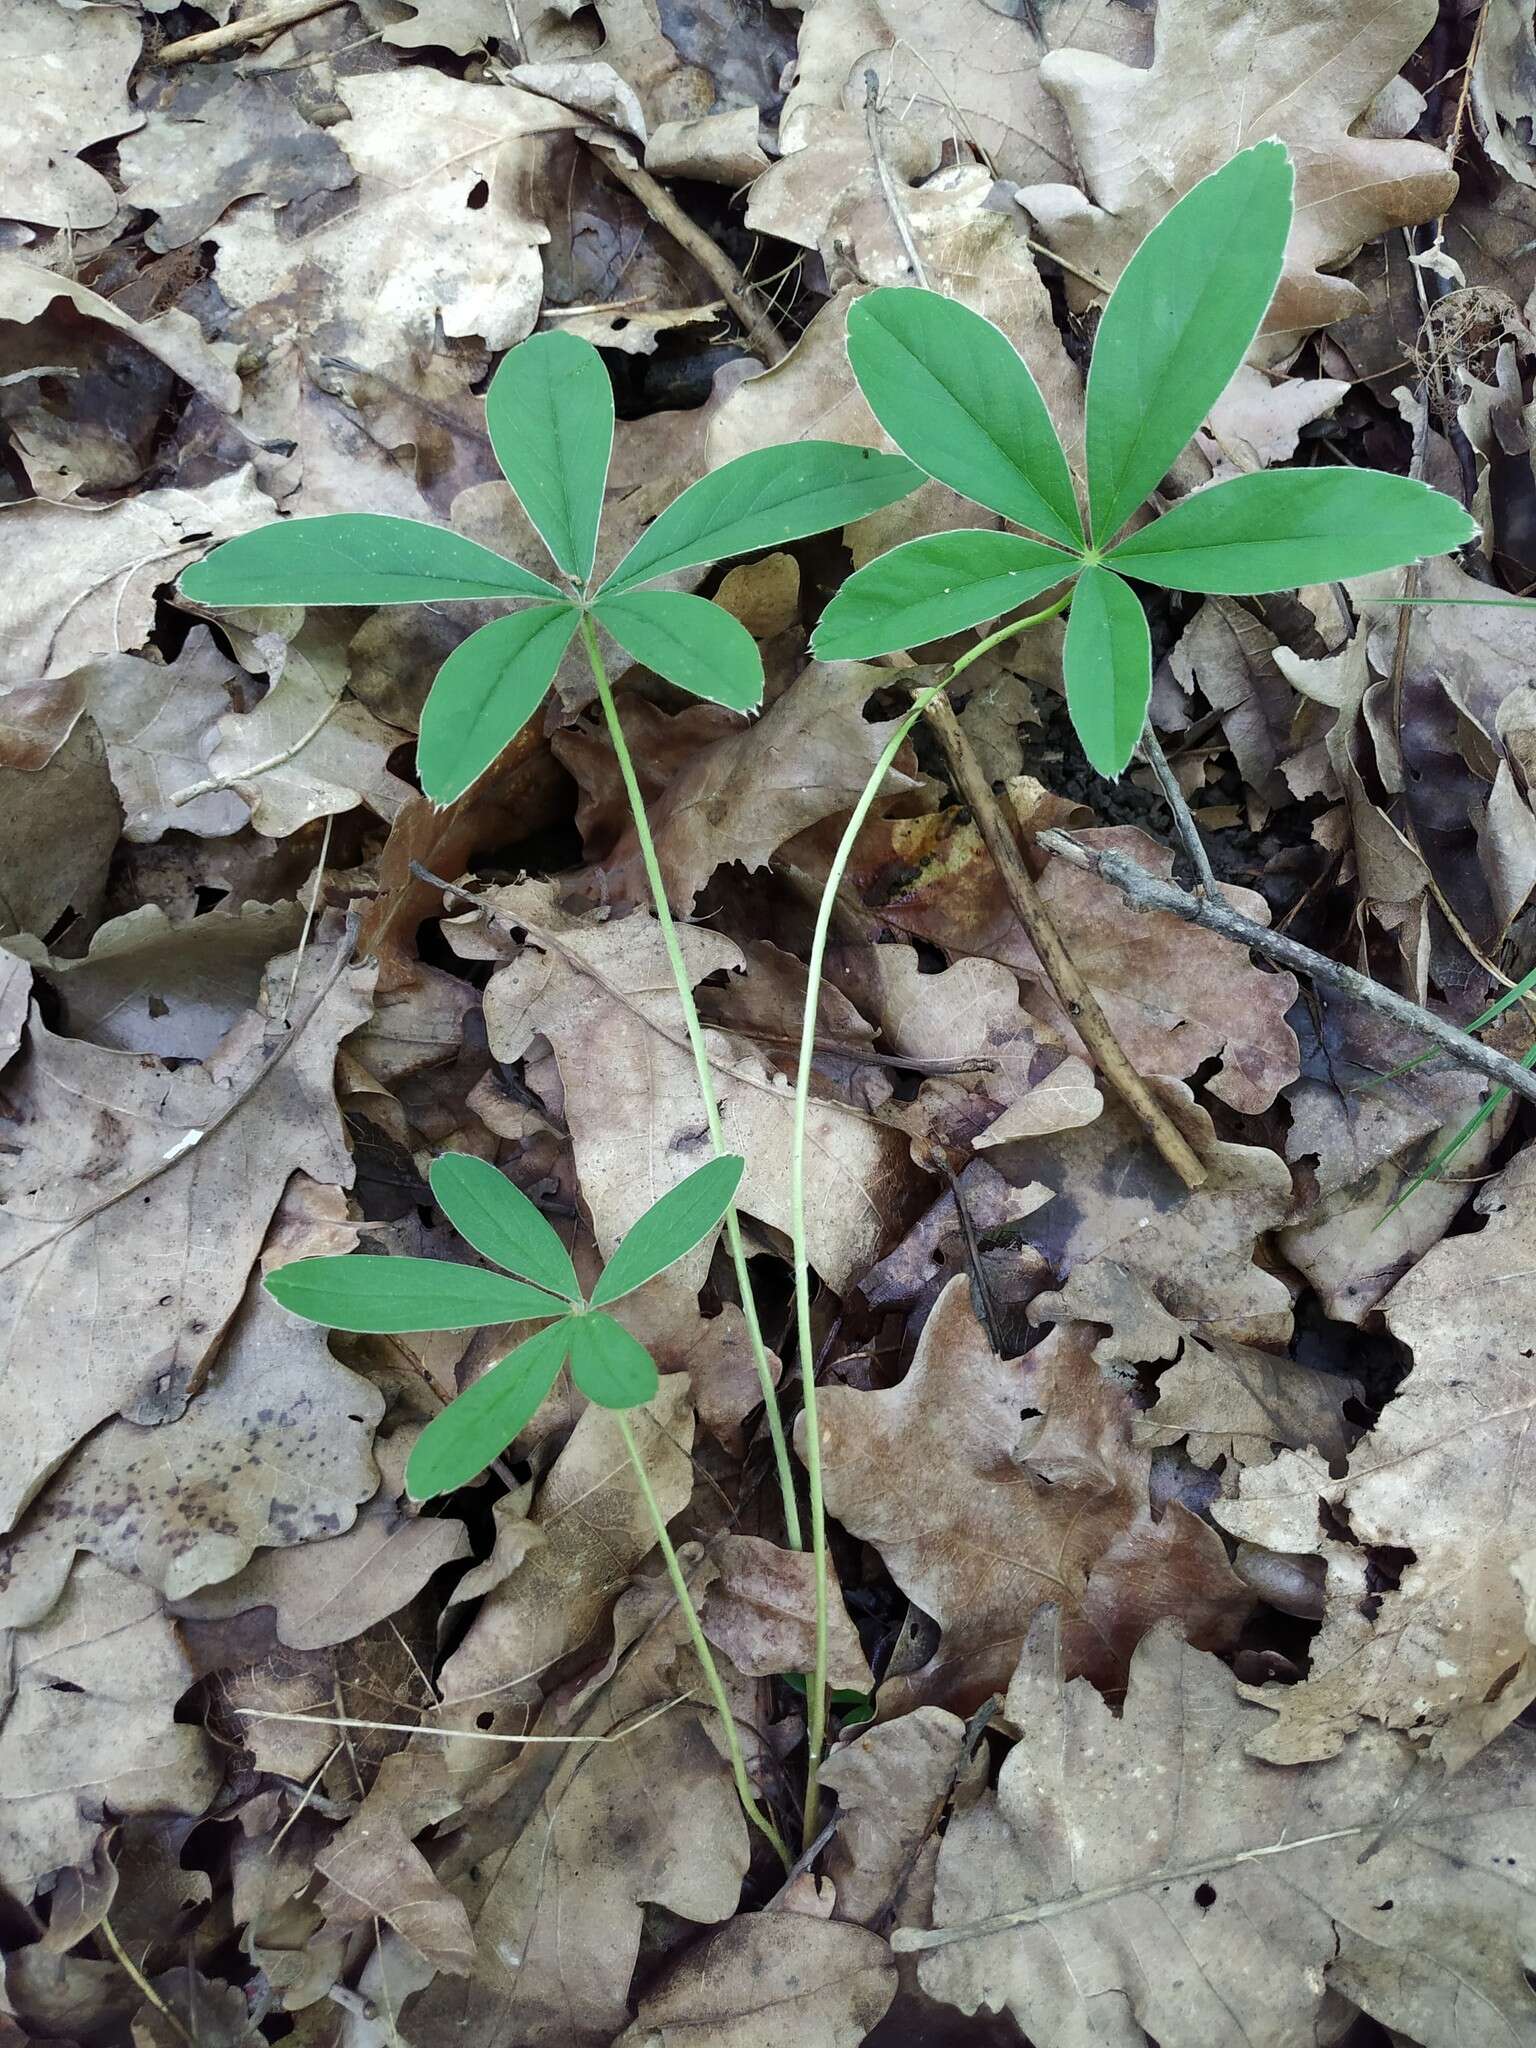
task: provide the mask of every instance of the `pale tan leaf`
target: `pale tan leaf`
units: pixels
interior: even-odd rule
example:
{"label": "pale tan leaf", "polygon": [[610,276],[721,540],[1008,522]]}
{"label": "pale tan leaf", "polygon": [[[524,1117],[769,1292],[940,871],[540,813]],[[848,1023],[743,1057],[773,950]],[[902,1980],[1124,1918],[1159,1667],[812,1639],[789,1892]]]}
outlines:
{"label": "pale tan leaf", "polygon": [[861,1928],[792,1911],[771,1911],[739,1918],[691,1949],[665,1979],[641,1999],[637,2019],[618,2036],[613,2048],[776,2048],[789,2039],[799,2048],[855,2048],[883,2018],[896,1992],[896,1974],[885,1942]]}

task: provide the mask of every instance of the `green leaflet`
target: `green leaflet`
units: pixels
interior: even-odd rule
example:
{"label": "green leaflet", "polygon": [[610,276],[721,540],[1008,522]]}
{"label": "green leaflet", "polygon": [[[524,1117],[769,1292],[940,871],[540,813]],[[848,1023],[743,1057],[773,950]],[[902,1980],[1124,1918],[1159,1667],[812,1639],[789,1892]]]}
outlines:
{"label": "green leaflet", "polygon": [[568,1350],[573,1322],[563,1321],[534,1334],[492,1368],[428,1423],[412,1450],[406,1468],[406,1489],[411,1498],[420,1502],[470,1482],[511,1444],[536,1412],[558,1376]]}
{"label": "green leaflet", "polygon": [[909,493],[923,478],[905,458],[830,442],[808,440],[742,455],[694,483],[658,516],[603,585],[602,592],[616,595],[660,576],[844,525],[878,510]]}
{"label": "green leaflet", "polygon": [[640,1286],[693,1249],[718,1226],[739,1185],[744,1171],[744,1161],[732,1155],[710,1160],[661,1197],[633,1224],[607,1265],[591,1297],[594,1306],[607,1305]]}
{"label": "green leaflet", "polygon": [[1069,710],[1075,728],[1092,765],[1107,777],[1117,777],[1129,763],[1142,729],[1151,690],[1150,636],[1141,603],[1129,586],[1109,570],[1092,566],[1080,576],[1069,615],[1063,660]]}
{"label": "green leaflet", "polygon": [[278,520],[228,541],[182,573],[179,589],[188,600],[208,607],[319,606],[373,606],[458,599],[559,598],[560,593],[545,580],[455,532],[423,522],[372,514],[341,514],[322,517]]}
{"label": "green leaflet", "polygon": [[441,666],[423,711],[417,749],[418,774],[426,794],[441,805],[454,801],[492,763],[538,709],[580,620],[580,613],[570,605],[530,607],[481,627],[458,646]]}
{"label": "green leaflet", "polygon": [[371,1333],[453,1330],[538,1319],[566,1313],[568,1304],[522,1282],[480,1269],[437,1260],[356,1254],[298,1260],[269,1274],[264,1283],[269,1294],[292,1313],[335,1329]]}
{"label": "green leaflet", "polygon": [[654,1398],[659,1386],[658,1370],[645,1347],[612,1318],[598,1311],[575,1318],[569,1326],[571,1366],[574,1383],[591,1400],[607,1408],[622,1409],[640,1405]]}
{"label": "green leaflet", "polygon": [[612,386],[596,348],[572,335],[556,331],[534,335],[506,355],[491,384],[486,399],[487,424],[496,460],[558,566],[582,583],[592,572],[614,430]]}
{"label": "green leaflet", "polygon": [[964,529],[922,538],[890,550],[850,576],[824,612],[813,637],[813,651],[821,660],[856,659],[925,643],[1005,613],[1077,573],[1079,559],[1031,538],[993,531]]}
{"label": "green leaflet", "polygon": [[1163,477],[1232,377],[1257,333],[1279,280],[1292,216],[1293,169],[1283,144],[1268,140],[1244,151],[1186,193],[1137,248],[1110,297],[1095,336],[1086,391],[1086,445],[1091,526],[1095,543],[1103,548]]}
{"label": "green leaflet", "polygon": [[466,1154],[444,1154],[431,1163],[429,1179],[434,1197],[460,1235],[484,1257],[556,1295],[574,1302],[581,1299],[580,1284],[568,1251],[550,1223],[523,1191],[488,1161]]}
{"label": "green leaflet", "polygon": [[1069,468],[1044,400],[1027,365],[1003,332],[970,308],[926,289],[881,287],[856,301],[848,313],[847,347],[857,381],[879,423],[902,450],[927,473],[1002,516],[1075,548],[1083,545],[1082,525]]}
{"label": "green leaflet", "polygon": [[1413,479],[1360,468],[1261,471],[1210,486],[1184,499],[1116,547],[1106,559],[1123,573],[1166,588],[1238,595],[1287,589],[1313,582],[1350,577],[1444,553],[1474,539],[1478,526],[1455,500]]}
{"label": "green leaflet", "polygon": [[752,636],[730,613],[703,598],[670,591],[640,591],[597,599],[594,614],[627,651],[645,666],[692,694],[743,711],[755,709],[763,699],[764,675],[761,657]]}

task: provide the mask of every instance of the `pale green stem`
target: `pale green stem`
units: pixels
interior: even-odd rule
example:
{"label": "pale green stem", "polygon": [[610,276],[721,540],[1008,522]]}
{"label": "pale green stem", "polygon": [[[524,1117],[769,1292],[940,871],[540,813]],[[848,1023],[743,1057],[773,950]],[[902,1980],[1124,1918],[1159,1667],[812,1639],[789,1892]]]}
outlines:
{"label": "pale green stem", "polygon": [[[715,1156],[724,1156],[727,1150],[689,970],[677,934],[640,787],[618,716],[616,704],[590,616],[583,612],[581,628],[600,703],[622,777],[660,932],[672,971],[696,1068],[706,1121]],[[786,1435],[760,1324],[735,1203],[726,1210],[724,1225],[773,1448],[788,1540],[794,1549],[803,1549],[803,1538]]]}
{"label": "pale green stem", "polygon": [[995,645],[1066,610],[1071,593],[1049,607],[994,632],[966,652],[938,682],[917,693],[880,755],[848,819],[822,889],[810,951],[795,1085],[791,1142],[791,1220],[795,1297],[815,1587],[815,1664],[808,1688],[806,1785],[803,1838],[809,1846],[819,1828],[819,1776],[827,1709],[829,1584],[810,1295],[805,1193],[805,1158],[810,1077],[825,953],[833,910],[854,845],[900,749],[923,712],[967,668]]}
{"label": "pale green stem", "polygon": [[734,1782],[743,1811],[767,1839],[788,1870],[791,1860],[784,1840],[757,1803],[750,1786],[732,1707],[699,1619],[698,1614],[628,1418],[622,1410],[613,1412],[635,1474],[677,1599],[716,1708],[727,1747]]}

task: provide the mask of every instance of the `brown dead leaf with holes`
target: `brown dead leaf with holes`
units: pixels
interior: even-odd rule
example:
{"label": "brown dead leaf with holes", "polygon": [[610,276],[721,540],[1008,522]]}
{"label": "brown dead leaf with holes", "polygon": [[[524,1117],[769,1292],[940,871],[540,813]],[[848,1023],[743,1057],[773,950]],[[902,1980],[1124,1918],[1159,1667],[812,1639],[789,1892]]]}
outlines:
{"label": "brown dead leaf with holes", "polygon": [[967,1285],[957,1278],[936,1302],[907,1375],[895,1388],[866,1393],[830,1387],[820,1402],[827,1507],[848,1532],[876,1546],[896,1582],[942,1629],[939,1651],[926,1667],[881,1688],[883,1715],[927,1703],[965,1714],[1005,1683],[1035,1612],[1049,1603],[1063,1607],[1071,1666],[1118,1688],[1132,1647],[1153,1621],[1174,1614],[1211,1646],[1230,1644],[1250,1604],[1213,1532],[1177,1505],[1154,1518],[1148,1494],[1148,1459],[1132,1448],[1130,1403],[1093,1362],[1089,1329],[1065,1324],[1024,1359],[999,1360],[971,1308]]}
{"label": "brown dead leaf with holes", "polygon": [[1463,2037],[1465,2001],[1475,1999],[1483,2024],[1515,2042],[1531,2029],[1520,1930],[1510,1913],[1511,1875],[1535,1850],[1529,1788],[1530,1736],[1516,1729],[1458,1780],[1424,1785],[1409,1741],[1380,1729],[1358,1734],[1335,1760],[1284,1773],[1251,1759],[1246,1741],[1258,1716],[1235,1696],[1228,1670],[1160,1625],[1135,1652],[1124,1710],[1118,1718],[1085,1680],[1069,1680],[1070,1656],[1052,1618],[1044,1615],[1026,1645],[1004,1709],[1020,1737],[1005,1759],[996,1788],[952,1821],[940,1853],[933,1932],[895,1938],[918,1953],[924,1989],[965,2012],[1006,2007],[1033,2039],[1094,2041],[1106,2010],[1170,2048],[1205,2048],[1218,2039],[1278,2045],[1312,2037],[1330,1994],[1339,1993],[1409,2038],[1446,2048]]}

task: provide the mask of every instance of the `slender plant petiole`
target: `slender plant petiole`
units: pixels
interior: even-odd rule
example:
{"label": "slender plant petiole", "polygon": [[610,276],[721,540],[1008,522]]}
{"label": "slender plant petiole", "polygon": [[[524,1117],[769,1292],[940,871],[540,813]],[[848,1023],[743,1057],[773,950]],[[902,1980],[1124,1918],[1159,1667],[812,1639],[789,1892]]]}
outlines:
{"label": "slender plant petiole", "polygon": [[805,1156],[810,1075],[825,953],[833,908],[855,843],[899,750],[927,707],[985,652],[1015,635],[1063,613],[1072,601],[1070,592],[1050,606],[992,632],[961,656],[939,681],[916,694],[879,757],[847,821],[822,890],[809,956],[794,1097],[791,1144],[791,1224],[798,1351],[800,1362],[815,1590],[815,1654],[807,1698],[807,1773],[804,1815],[805,1844],[814,1841],[819,1827],[819,1771],[826,1730],[829,1590],[813,1338],[811,1324],[805,1197]]}
{"label": "slender plant petiole", "polygon": [[613,1414],[635,1473],[681,1611],[718,1713],[739,1800],[748,1819],[760,1830],[788,1870],[792,1862],[785,1841],[753,1797],[730,1701],[700,1622],[698,1614],[627,1415],[622,1409]]}
{"label": "slender plant petiole", "polygon": [[[677,989],[694,1058],[707,1125],[716,1157],[726,1155],[726,1148],[707,1052],[687,966],[676,931],[644,803],[591,617],[583,612],[581,630],[605,722],[623,780],[656,916]],[[804,1548],[802,1531],[787,1440],[756,1305],[735,1203],[726,1210],[724,1225],[772,1442],[788,1542],[795,1549]]]}

